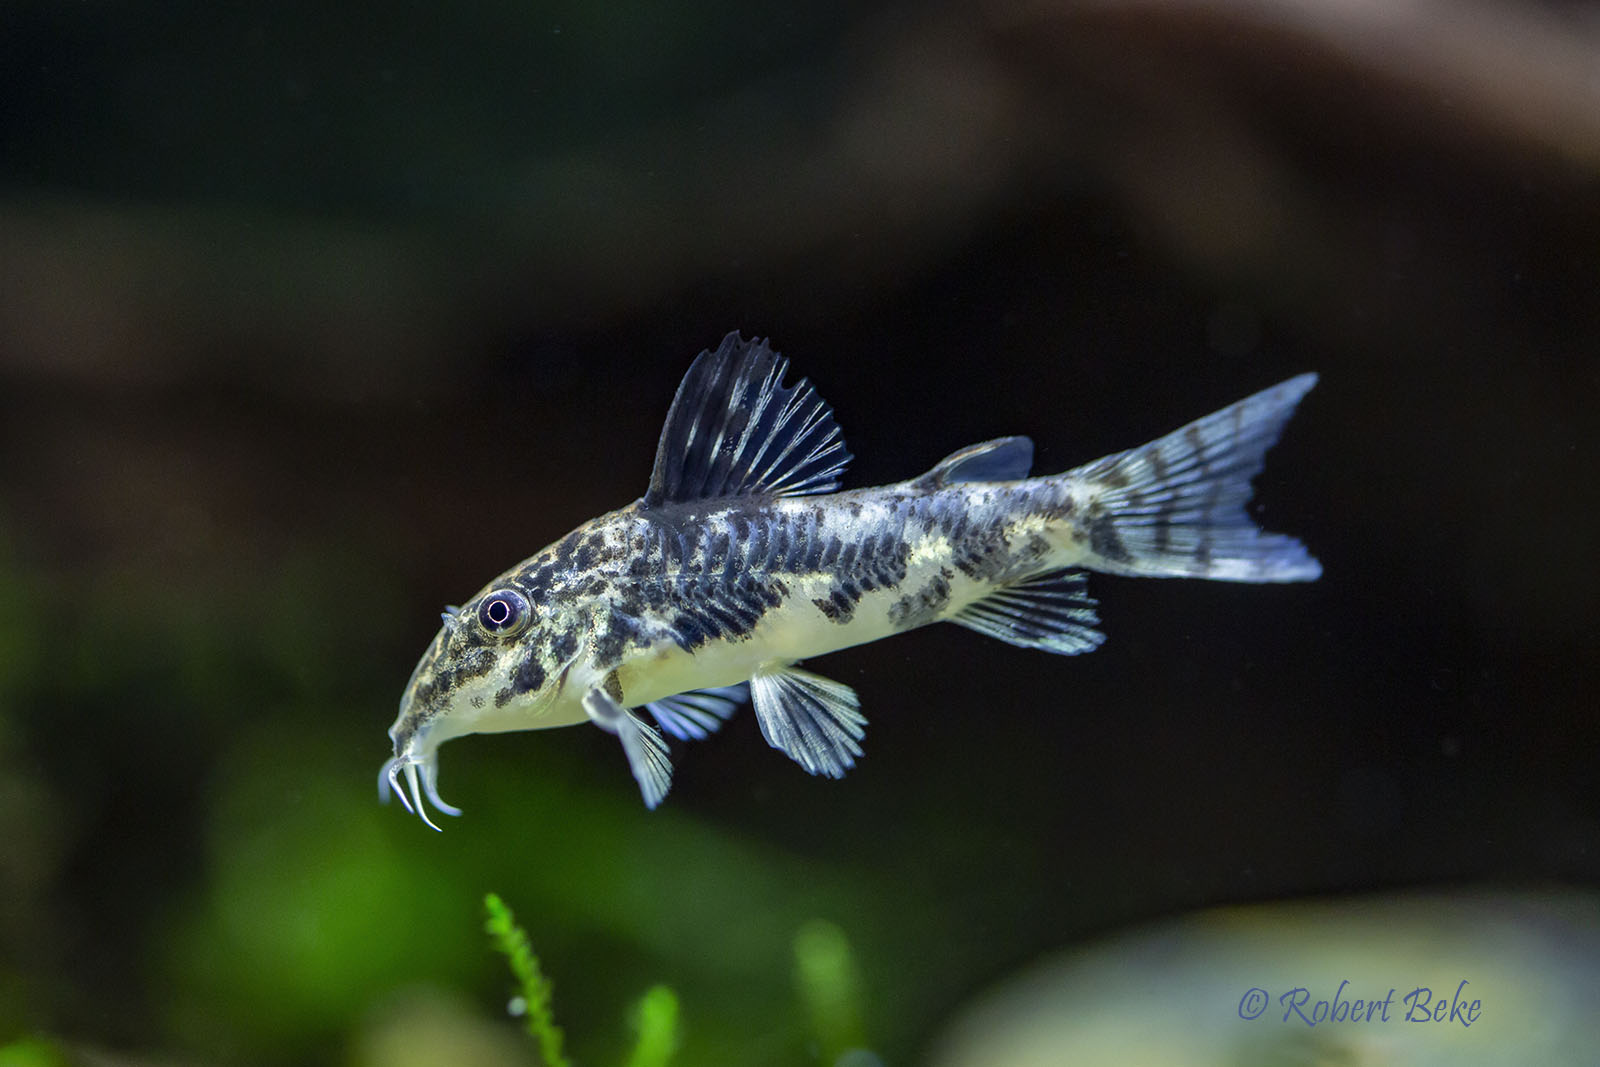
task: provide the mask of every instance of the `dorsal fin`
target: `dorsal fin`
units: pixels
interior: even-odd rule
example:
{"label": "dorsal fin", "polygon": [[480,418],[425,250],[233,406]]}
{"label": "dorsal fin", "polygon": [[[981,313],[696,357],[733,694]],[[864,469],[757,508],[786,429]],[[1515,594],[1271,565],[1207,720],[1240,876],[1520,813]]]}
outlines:
{"label": "dorsal fin", "polygon": [[1008,481],[1028,477],[1033,457],[1033,443],[1026,436],[1010,436],[972,445],[948,456],[915,482],[918,487],[932,489],[963,482]]}
{"label": "dorsal fin", "polygon": [[785,388],[781,381],[789,363],[760,339],[744,340],[737,331],[728,334],[715,351],[703,351],[695,360],[678,389],[664,426],[643,507],[672,502],[753,494],[799,495],[834,491],[850,457],[830,409],[805,379]]}

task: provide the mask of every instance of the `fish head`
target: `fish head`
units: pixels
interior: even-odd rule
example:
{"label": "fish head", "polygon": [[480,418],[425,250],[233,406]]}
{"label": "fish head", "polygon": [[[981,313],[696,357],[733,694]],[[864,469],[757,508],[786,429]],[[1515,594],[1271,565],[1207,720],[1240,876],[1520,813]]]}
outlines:
{"label": "fish head", "polygon": [[558,638],[571,630],[542,615],[526,592],[504,576],[462,606],[446,609],[440,630],[416,666],[401,699],[398,715],[388,732],[395,755],[383,765],[379,781],[380,797],[386,800],[391,789],[406,807],[436,829],[423,807],[424,794],[437,810],[454,815],[461,812],[441,799],[437,791],[438,747],[445,741],[465,734],[535,728],[546,724],[562,685],[574,642]]}

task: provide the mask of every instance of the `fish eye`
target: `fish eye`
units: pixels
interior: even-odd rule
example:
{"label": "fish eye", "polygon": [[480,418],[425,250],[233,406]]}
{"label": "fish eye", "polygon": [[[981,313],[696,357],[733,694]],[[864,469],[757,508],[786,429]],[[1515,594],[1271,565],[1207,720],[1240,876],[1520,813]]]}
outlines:
{"label": "fish eye", "polygon": [[484,598],[478,606],[477,615],[480,625],[491,634],[503,638],[514,636],[524,630],[531,619],[532,612],[527,600],[516,590],[507,588],[495,591]]}

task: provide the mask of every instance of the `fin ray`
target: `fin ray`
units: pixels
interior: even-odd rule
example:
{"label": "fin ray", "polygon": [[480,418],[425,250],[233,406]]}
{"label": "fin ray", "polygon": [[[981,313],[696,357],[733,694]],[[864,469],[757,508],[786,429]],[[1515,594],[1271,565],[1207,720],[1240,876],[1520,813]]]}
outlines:
{"label": "fin ray", "polygon": [[760,339],[744,340],[737,331],[728,333],[716,350],[701,352],[682,380],[664,425],[643,507],[675,502],[753,494],[800,495],[835,491],[850,457],[830,409],[805,378],[788,387],[781,384],[789,362]]}
{"label": "fin ray", "polygon": [[1092,651],[1104,641],[1104,634],[1095,628],[1099,620],[1094,608],[1097,602],[1086,593],[1087,577],[1082,571],[1069,570],[1049,572],[996,589],[987,596],[967,606],[948,621],[1013,645],[1067,655]]}
{"label": "fin ray", "polygon": [[655,809],[670,791],[672,767],[666,744],[659,731],[642,720],[633,711],[624,709],[603,689],[592,689],[582,699],[583,706],[591,721],[619,738],[631,772],[638,785],[647,808]]}
{"label": "fin ray", "polygon": [[935,490],[948,485],[969,482],[1011,481],[1026,478],[1031,470],[1034,448],[1032,440],[1024,436],[1013,436],[995,439],[970,446],[949,455],[913,483],[920,488]]}
{"label": "fin ray", "polygon": [[714,732],[743,704],[750,700],[748,684],[688,691],[646,704],[645,708],[663,731],[680,740],[702,740]]}
{"label": "fin ray", "polygon": [[859,698],[849,686],[787,665],[775,664],[761,667],[750,680],[752,700],[760,729],[768,743],[791,757],[810,774],[840,779],[862,754],[859,742],[864,736],[866,719],[859,712]]}
{"label": "fin ray", "polygon": [[1088,516],[1090,546],[1099,557],[1094,569],[1139,576],[1176,576],[1252,582],[1308,581],[1319,577],[1322,567],[1296,538],[1262,531],[1246,511],[1252,480],[1263,468],[1266,452],[1275,444],[1301,398],[1317,383],[1317,375],[1308,372],[1226,407],[1141,447],[1106,457],[1071,471],[1068,476],[1097,484],[1097,495]]}

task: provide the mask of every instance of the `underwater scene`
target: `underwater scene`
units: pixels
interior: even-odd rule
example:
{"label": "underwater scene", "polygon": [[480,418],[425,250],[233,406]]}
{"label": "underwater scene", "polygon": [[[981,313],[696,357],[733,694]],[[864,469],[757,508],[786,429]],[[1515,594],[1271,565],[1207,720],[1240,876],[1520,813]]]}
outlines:
{"label": "underwater scene", "polygon": [[1600,478],[1600,7],[1501,0],[1374,5],[1338,0],[744,4],[68,5],[18,1],[0,23],[0,1067],[792,1067],[1499,1067],[1600,1065]]}

